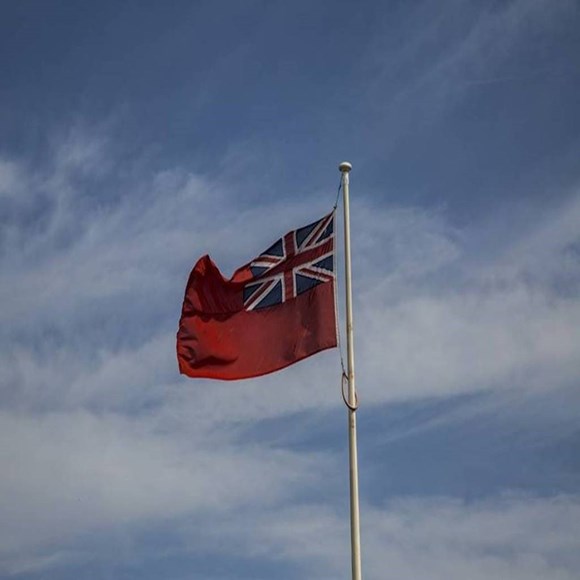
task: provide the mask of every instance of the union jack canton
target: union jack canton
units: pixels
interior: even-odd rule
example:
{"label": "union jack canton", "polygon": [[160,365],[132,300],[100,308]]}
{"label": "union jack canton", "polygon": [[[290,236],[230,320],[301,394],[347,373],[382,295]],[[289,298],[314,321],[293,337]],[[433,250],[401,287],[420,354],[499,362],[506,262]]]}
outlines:
{"label": "union jack canton", "polygon": [[[286,302],[322,283],[333,281],[335,276],[334,267],[334,212],[313,223],[288,233],[277,241],[249,264],[253,278],[243,289],[244,309],[249,310],[258,310]],[[325,246],[323,253],[310,251]]]}

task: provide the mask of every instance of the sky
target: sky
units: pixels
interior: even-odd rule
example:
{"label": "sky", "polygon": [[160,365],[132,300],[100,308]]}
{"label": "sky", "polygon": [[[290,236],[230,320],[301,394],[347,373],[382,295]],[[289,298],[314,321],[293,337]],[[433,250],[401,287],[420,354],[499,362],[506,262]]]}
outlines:
{"label": "sky", "polygon": [[[289,580],[350,578],[347,431],[347,412],[340,395],[340,358],[336,348],[259,379],[231,382],[186,379],[178,374],[174,343],[186,280],[197,258],[208,252],[226,276],[288,231],[316,220],[333,206],[340,178],[338,163],[350,160],[355,346],[357,372],[362,565],[367,580],[574,580],[580,573],[580,6],[573,0],[316,1],[68,2],[63,0],[3,1],[0,10],[0,578],[22,580]],[[342,277],[339,286],[340,319],[344,325]]]}

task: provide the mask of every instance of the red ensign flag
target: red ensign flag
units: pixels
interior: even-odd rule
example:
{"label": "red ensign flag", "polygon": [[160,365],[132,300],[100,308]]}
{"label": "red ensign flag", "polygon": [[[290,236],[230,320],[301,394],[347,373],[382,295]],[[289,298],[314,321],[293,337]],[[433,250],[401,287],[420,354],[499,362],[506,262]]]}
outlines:
{"label": "red ensign flag", "polygon": [[334,241],[334,211],[320,220],[286,234],[255,259],[237,270],[230,280],[225,279],[216,266],[207,255],[199,259],[190,275],[186,288],[177,338],[177,354],[180,372],[188,376],[230,380],[260,376],[283,368],[322,350],[337,346],[335,302]]}

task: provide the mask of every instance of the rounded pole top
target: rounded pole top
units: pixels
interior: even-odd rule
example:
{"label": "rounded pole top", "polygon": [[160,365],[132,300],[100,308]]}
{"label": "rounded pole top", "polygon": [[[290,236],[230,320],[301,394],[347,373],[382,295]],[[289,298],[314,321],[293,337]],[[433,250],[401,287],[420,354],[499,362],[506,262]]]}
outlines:
{"label": "rounded pole top", "polygon": [[350,162],[344,161],[339,164],[339,170],[343,173],[347,173],[351,171],[352,169],[352,165]]}

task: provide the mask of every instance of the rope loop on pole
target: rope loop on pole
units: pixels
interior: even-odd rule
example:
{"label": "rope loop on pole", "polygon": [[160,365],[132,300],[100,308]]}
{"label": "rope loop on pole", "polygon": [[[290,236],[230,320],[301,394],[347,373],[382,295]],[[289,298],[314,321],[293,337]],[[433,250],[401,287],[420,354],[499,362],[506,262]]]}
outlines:
{"label": "rope loop on pole", "polygon": [[349,383],[348,377],[344,371],[343,371],[341,379],[341,391],[343,400],[345,404],[350,411],[354,412],[358,409],[359,405],[358,399],[358,395],[355,391],[355,402],[354,406],[350,404],[345,394],[345,385]]}

